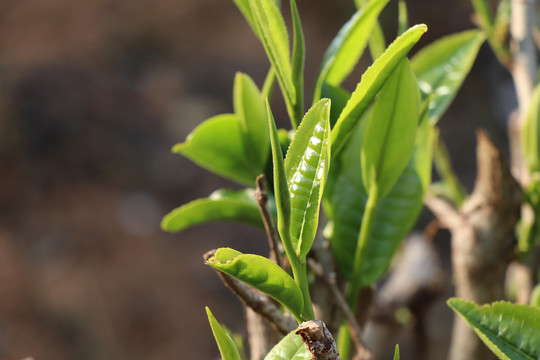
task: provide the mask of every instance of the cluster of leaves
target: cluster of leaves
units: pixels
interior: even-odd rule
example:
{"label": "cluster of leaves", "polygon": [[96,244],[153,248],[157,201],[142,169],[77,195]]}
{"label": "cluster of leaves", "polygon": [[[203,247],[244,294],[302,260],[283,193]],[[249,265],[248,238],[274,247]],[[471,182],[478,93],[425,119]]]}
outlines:
{"label": "cluster of leaves", "polygon": [[[354,312],[360,289],[376,282],[384,275],[400,243],[413,226],[422,208],[422,199],[431,182],[431,167],[438,130],[437,123],[457,93],[486,37],[482,31],[472,30],[444,37],[424,48],[409,60],[406,56],[428,28],[423,24],[408,28],[405,4],[400,2],[398,37],[387,47],[378,24],[378,16],[390,0],[356,1],[358,10],[339,32],[324,55],[314,87],[311,108],[304,114],[304,36],[295,0],[290,1],[292,20],[292,47],[278,0],[234,0],[267,53],[271,66],[261,90],[247,74],[238,73],[234,81],[233,94],[234,113],[215,116],[205,121],[190,134],[184,142],[173,147],[173,152],[182,154],[207,170],[243,185],[253,186],[258,175],[267,172],[274,186],[269,205],[276,220],[280,239],[291,269],[290,273],[265,257],[242,253],[229,248],[219,248],[206,264],[249,285],[274,298],[299,321],[315,319],[309,289],[306,260],[317,234],[321,204],[328,220],[324,234],[331,243],[337,265],[347,282],[347,302]],[[539,323],[522,316],[526,310],[507,304],[497,304],[488,309],[454,299],[448,304],[461,314],[501,358],[522,359],[539,358],[538,340],[532,340]],[[215,192],[207,198],[195,200],[174,210],[163,219],[162,228],[173,233],[209,221],[234,221],[260,227],[264,226],[251,188],[238,191],[223,189]],[[290,333],[267,355],[266,359],[305,359],[309,357],[298,336]],[[269,103],[276,80],[283,96],[292,130],[277,129]],[[208,317],[223,359],[241,359],[231,338],[207,309]],[[342,83],[352,72],[368,45],[373,61],[351,93],[343,88]],[[438,187],[459,205],[463,194],[444,167],[445,156],[442,151],[438,167],[442,180]],[[535,156],[527,159],[530,166],[540,171],[538,121],[530,121],[532,135],[525,142]],[[505,331],[497,317],[501,316],[506,324],[520,323],[529,330],[520,339]],[[350,335],[344,327],[338,340],[343,358],[347,358]],[[540,90],[535,95],[535,106],[530,117],[539,118]],[[494,29],[487,37],[491,43],[497,39]],[[540,200],[535,201],[536,209],[540,208]]]}

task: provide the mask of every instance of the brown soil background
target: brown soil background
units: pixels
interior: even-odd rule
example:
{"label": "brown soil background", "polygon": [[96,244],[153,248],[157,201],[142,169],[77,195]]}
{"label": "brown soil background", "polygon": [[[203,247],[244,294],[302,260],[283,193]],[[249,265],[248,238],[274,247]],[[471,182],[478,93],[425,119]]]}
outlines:
{"label": "brown soil background", "polygon": [[[0,360],[13,360],[31,356],[37,360],[174,359],[216,359],[218,353],[205,318],[204,306],[209,306],[217,318],[235,331],[242,332],[242,308],[201,260],[201,254],[214,247],[230,246],[244,252],[267,254],[263,232],[233,224],[210,224],[172,235],[160,231],[159,219],[172,208],[223,187],[236,187],[170,152],[171,145],[182,140],[198,123],[215,114],[232,111],[232,81],[236,71],[248,72],[260,85],[268,66],[265,56],[232,1],[210,0],[89,0],[4,0],[0,2]],[[470,188],[474,174],[474,128],[487,126],[496,139],[505,144],[505,120],[515,103],[512,85],[508,75],[496,64],[489,49],[484,47],[473,71],[451,109],[440,124],[459,173]],[[306,85],[312,86],[324,50],[341,25],[353,14],[352,0],[298,0],[307,38]],[[473,27],[469,1],[412,0],[408,2],[411,23],[425,22],[430,30],[421,42],[422,46],[443,35]],[[431,330],[433,359],[444,358],[451,315],[442,302],[435,307]],[[395,31],[395,2],[383,14],[383,24],[389,39]],[[278,118],[285,118],[279,95],[274,100]],[[358,81],[361,70],[352,76],[349,87]],[[396,341],[407,342],[406,328]],[[449,245],[443,240],[440,247],[443,256]],[[408,359],[406,343],[402,357]]]}

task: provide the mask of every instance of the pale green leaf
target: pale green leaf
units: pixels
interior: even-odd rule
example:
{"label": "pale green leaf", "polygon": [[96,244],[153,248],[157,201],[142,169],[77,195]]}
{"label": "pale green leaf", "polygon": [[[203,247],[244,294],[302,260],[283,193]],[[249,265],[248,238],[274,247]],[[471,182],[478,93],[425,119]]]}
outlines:
{"label": "pale green leaf", "polygon": [[[193,226],[213,221],[229,221],[238,222],[262,228],[264,228],[260,213],[252,189],[248,189],[239,191],[222,189],[214,192],[207,198],[197,199],[181,206],[173,210],[163,218],[161,225],[162,229],[169,232],[178,232]],[[271,206],[271,211],[275,213],[275,208],[273,208],[273,201],[268,201]]]}
{"label": "pale green leaf", "polygon": [[522,147],[526,163],[530,173],[540,171],[540,86],[537,86],[534,91],[531,101],[530,107],[521,133],[521,137]]}
{"label": "pale green leaf", "polygon": [[202,123],[189,134],[185,142],[175,145],[172,150],[175,153],[181,154],[188,158],[200,166],[210,171],[227,178],[249,186],[253,185],[260,172],[253,168],[244,146],[244,137],[239,120],[234,114],[223,114],[211,118]]}
{"label": "pale green leaf", "polygon": [[277,77],[286,101],[290,106],[294,106],[296,97],[296,92],[293,79],[288,36],[286,25],[279,9],[273,0],[249,0],[250,6],[259,31],[264,48],[270,61],[276,72]]}
{"label": "pale green leaf", "polygon": [[332,139],[332,151],[335,157],[345,144],[352,130],[360,119],[390,74],[399,62],[427,30],[426,25],[415,25],[395,40],[377,60],[365,72],[342,112],[333,130]]}
{"label": "pale green leaf", "polygon": [[329,122],[330,110],[330,102],[327,98],[318,102],[307,112],[290,145],[285,161],[285,170],[289,189],[291,209],[290,234],[292,243],[296,253],[301,258],[305,258],[313,243],[318,224],[320,203],[325,185],[329,167],[330,157],[330,126]]}
{"label": "pale green leaf", "polygon": [[208,307],[206,307],[206,311],[207,315],[212,331],[220,352],[222,360],[241,360],[240,354],[233,341],[227,332],[219,323],[215,318]]}
{"label": "pale green leaf", "polygon": [[396,360],[400,360],[400,353],[399,346],[397,343],[395,349],[394,358],[392,359]]}
{"label": "pale green leaf", "polygon": [[384,197],[394,184],[408,163],[414,149],[415,135],[420,114],[420,97],[415,76],[413,74],[407,59],[402,59],[383,86],[372,109],[361,151],[361,161],[364,186],[370,192],[375,189],[377,194],[370,194],[378,198]]}
{"label": "pale green leaf", "polygon": [[467,322],[481,339],[501,360],[536,360],[540,358],[540,308],[505,302],[496,302],[490,305],[479,306],[475,303],[456,298],[448,299],[448,305]]}
{"label": "pale green leaf", "polygon": [[430,121],[436,123],[450,105],[470,70],[481,46],[485,39],[483,33],[477,30],[470,30],[444,37],[423,48],[412,58],[411,63],[413,70],[416,74],[423,99],[430,97],[429,111]]}
{"label": "pale green leaf", "polygon": [[355,13],[351,19],[342,27],[332,42],[324,55],[321,67],[321,71],[319,75],[324,81],[318,80],[319,86],[324,82],[336,86],[340,85],[343,81],[353,70],[365,48],[373,28],[381,11],[390,0],[371,0],[367,6],[363,7]]}
{"label": "pale green leaf", "polygon": [[408,14],[406,2],[403,0],[399,0],[398,5],[398,36],[404,33],[409,26]]}
{"label": "pale green leaf", "polygon": [[244,137],[244,142],[248,157],[252,163],[253,168],[260,173],[264,172],[269,152],[268,123],[266,120],[266,112],[264,99],[253,81],[248,75],[241,73],[237,73],[235,78],[233,94],[233,102],[236,116],[239,120]]}
{"label": "pale green leaf", "polygon": [[275,263],[264,257],[251,254],[243,254],[235,250],[228,248],[221,248],[216,251],[214,255],[207,260],[206,264],[245,283],[270,296],[279,302],[285,307],[298,319],[303,309],[303,296],[301,290],[291,276]]}
{"label": "pale green leaf", "polygon": [[295,331],[292,331],[282,339],[279,343],[275,345],[269,353],[265,356],[264,360],[310,360],[310,355],[305,346],[302,340],[300,335],[295,334]]}
{"label": "pale green leaf", "polygon": [[290,1],[291,12],[293,23],[293,43],[292,66],[292,74],[296,95],[294,103],[295,105],[295,109],[294,114],[300,116],[304,111],[304,90],[303,92],[304,84],[304,73],[305,51],[305,46],[303,30],[295,0]]}

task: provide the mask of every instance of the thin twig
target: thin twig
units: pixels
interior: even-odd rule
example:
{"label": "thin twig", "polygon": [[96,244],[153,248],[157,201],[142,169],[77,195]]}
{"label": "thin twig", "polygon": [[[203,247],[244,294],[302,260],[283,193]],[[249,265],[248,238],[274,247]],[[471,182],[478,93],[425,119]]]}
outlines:
{"label": "thin twig", "polygon": [[308,264],[316,276],[321,277],[334,297],[334,298],[338,307],[345,317],[347,325],[351,334],[351,336],[355,344],[358,354],[362,354],[362,358],[367,358],[370,353],[361,340],[361,336],[362,330],[354,315],[347,304],[345,297],[337,286],[336,278],[336,274],[333,272],[329,274],[325,273],[323,267],[313,259],[307,258]]}
{"label": "thin twig", "polygon": [[263,221],[269,243],[270,253],[270,259],[281,267],[283,267],[282,257],[280,256],[279,247],[279,240],[273,220],[267,206],[268,196],[266,189],[266,183],[264,174],[262,174],[257,177],[256,182],[257,188],[256,186],[255,196]]}
{"label": "thin twig", "polygon": [[[225,285],[248,307],[269,321],[281,334],[286,335],[297,327],[297,323],[292,317],[283,315],[280,310],[269,297],[259,292],[240,281],[228,275],[216,270],[216,272]],[[204,254],[203,257],[205,261],[215,254],[215,249]]]}
{"label": "thin twig", "polygon": [[455,228],[461,226],[464,219],[454,205],[449,202],[441,197],[433,195],[428,192],[424,198],[424,203],[438,219],[439,225],[449,229]]}

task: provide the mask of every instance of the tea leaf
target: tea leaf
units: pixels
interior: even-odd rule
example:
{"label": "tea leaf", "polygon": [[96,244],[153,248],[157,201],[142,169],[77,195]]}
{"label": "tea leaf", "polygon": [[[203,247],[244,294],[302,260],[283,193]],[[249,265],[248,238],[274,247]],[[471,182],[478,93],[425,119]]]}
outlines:
{"label": "tea leaf", "polygon": [[[161,225],[162,229],[169,232],[178,232],[193,226],[213,221],[231,221],[238,222],[262,228],[264,227],[258,207],[253,194],[253,190],[249,189],[239,191],[222,189],[214,192],[207,198],[197,199],[181,206],[173,210],[163,218]],[[269,204],[274,204],[270,200]]]}
{"label": "tea leaf", "polygon": [[303,308],[303,296],[301,290],[291,276],[275,263],[264,257],[250,254],[243,254],[235,250],[228,248],[221,248],[216,251],[214,255],[207,260],[206,264],[243,282],[270,296],[279,302],[291,312],[296,318],[300,318]]}
{"label": "tea leaf", "polygon": [[265,356],[264,360],[310,360],[310,355],[301,339],[301,336],[295,334],[295,331],[292,331],[282,339],[279,343],[275,345],[269,353]]}
{"label": "tea leaf", "polygon": [[[353,16],[340,30],[332,42],[324,55],[322,63],[320,76],[324,76],[325,82],[335,86],[340,85],[343,81],[353,70],[365,48],[373,28],[381,11],[390,0],[371,0],[368,5],[358,10]],[[328,68],[326,72],[322,70]]]}
{"label": "tea leaf", "polygon": [[376,188],[379,198],[384,197],[394,184],[409,161],[414,148],[416,130],[419,118],[420,106],[420,98],[415,76],[413,74],[407,59],[403,59],[390,76],[381,89],[372,109],[361,151],[361,159],[363,180],[365,188],[370,192]]}
{"label": "tea leaf", "polygon": [[479,306],[475,303],[456,298],[452,298],[446,303],[467,322],[481,339],[501,360],[537,360],[540,356],[540,308],[504,302],[496,302],[490,305]]}
{"label": "tea leaf", "polygon": [[290,232],[291,240],[297,256],[304,258],[309,251],[313,243],[318,224],[320,203],[325,185],[329,167],[330,155],[330,126],[329,122],[330,110],[330,102],[327,98],[318,102],[307,112],[290,145],[285,162],[285,171],[290,195],[291,213]]}
{"label": "tea leaf", "polygon": [[388,77],[400,61],[427,30],[427,26],[422,24],[414,26],[395,40],[377,60],[365,72],[342,112],[333,130],[332,139],[332,151],[335,157],[344,145],[352,130],[360,119]]}
{"label": "tea leaf", "polygon": [[185,142],[175,145],[172,149],[173,153],[181,154],[188,158],[200,166],[210,171],[229,179],[249,186],[254,184],[256,178],[260,173],[258,170],[254,169],[249,159],[244,146],[244,138],[240,123],[236,115],[230,114],[221,114],[207,120],[194,129],[187,137]]}
{"label": "tea leaf", "polygon": [[444,37],[423,48],[412,58],[411,63],[413,70],[416,74],[423,99],[430,97],[429,111],[430,119],[435,124],[449,106],[457,93],[473,64],[479,50],[485,38],[481,31],[475,30],[470,30]]}
{"label": "tea leaf", "polygon": [[399,345],[396,344],[394,356],[394,358],[392,359],[396,360],[400,360],[400,356]]}
{"label": "tea leaf", "polygon": [[293,43],[292,66],[292,74],[294,85],[296,91],[295,106],[295,114],[301,115],[304,111],[304,98],[303,100],[304,92],[303,90],[304,86],[304,73],[305,51],[305,47],[304,36],[298,11],[295,0],[291,0],[290,4],[293,23]]}
{"label": "tea leaf", "polygon": [[252,163],[253,168],[258,170],[258,173],[263,173],[268,159],[269,150],[268,125],[266,118],[266,113],[264,100],[259,90],[253,81],[248,75],[241,73],[237,73],[235,78],[233,94],[234,94],[233,100],[235,113],[240,122],[244,137],[244,142],[247,153]]}
{"label": "tea leaf", "polygon": [[296,92],[294,84],[290,57],[289,42],[287,30],[284,20],[279,9],[273,0],[249,0],[250,5],[260,34],[262,43],[269,59],[276,72],[277,77],[285,98],[285,100],[289,107],[294,107],[296,98]]}
{"label": "tea leaf", "polygon": [[521,137],[522,147],[526,163],[531,173],[540,171],[540,86],[537,86],[533,94],[528,114],[527,115],[524,126],[521,132]]}
{"label": "tea leaf", "polygon": [[208,307],[206,307],[206,311],[207,315],[212,331],[220,352],[222,360],[241,360],[241,357],[233,341],[227,332],[226,332],[215,318]]}

